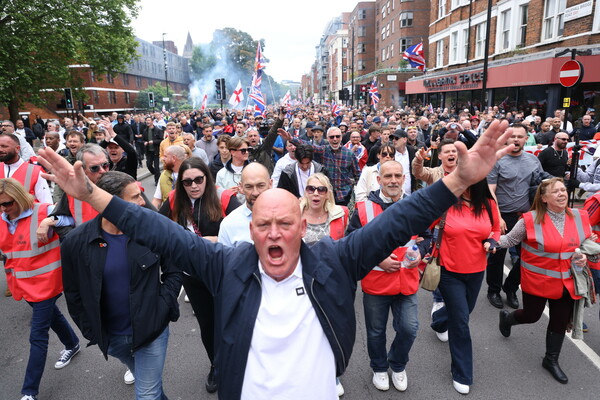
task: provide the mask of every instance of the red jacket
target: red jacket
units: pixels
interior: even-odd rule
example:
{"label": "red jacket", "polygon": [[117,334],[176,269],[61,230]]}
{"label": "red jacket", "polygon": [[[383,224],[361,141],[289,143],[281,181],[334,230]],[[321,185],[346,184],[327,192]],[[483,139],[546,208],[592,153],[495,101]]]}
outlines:
{"label": "red jacket", "polygon": [[6,256],[5,270],[8,287],[11,291],[14,299],[18,301],[23,298],[30,302],[38,302],[50,299],[63,291],[59,239],[57,235],[53,235],[49,242],[45,244],[38,243],[36,232],[40,222],[48,216],[48,204],[34,203],[33,215],[19,220],[14,234],[10,234],[6,221],[0,221],[0,249]]}
{"label": "red jacket", "polygon": [[[397,271],[392,273],[388,273],[376,265],[361,281],[361,286],[363,291],[368,294],[375,295],[398,295],[396,294],[410,295],[414,294],[418,291],[420,278],[418,268],[401,268]],[[356,207],[361,224],[364,226],[384,211],[381,206],[373,201],[368,200],[356,203]],[[403,260],[406,250],[415,243],[417,235],[411,237],[410,241],[397,248],[392,253],[397,256],[397,260]]]}
{"label": "red jacket", "polygon": [[563,294],[563,288],[566,287],[572,298],[576,300],[582,297],[575,295],[573,280],[570,273],[571,257],[583,241],[592,234],[586,210],[572,210],[573,218],[566,216],[563,235],[561,236],[547,214],[541,224],[535,224],[535,211],[523,214],[527,235],[526,239],[522,242],[521,259],[521,282],[522,290],[529,294],[550,299],[560,299]]}

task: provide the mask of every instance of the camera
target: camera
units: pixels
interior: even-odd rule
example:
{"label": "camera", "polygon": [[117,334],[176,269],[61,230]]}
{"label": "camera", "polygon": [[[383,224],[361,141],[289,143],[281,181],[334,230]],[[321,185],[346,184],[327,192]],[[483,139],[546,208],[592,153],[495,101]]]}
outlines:
{"label": "camera", "polygon": [[262,138],[268,134],[269,130],[269,126],[267,121],[264,121],[260,123],[258,131]]}
{"label": "camera", "polygon": [[458,127],[459,126],[455,123],[451,123],[449,126],[449,129],[456,130]]}

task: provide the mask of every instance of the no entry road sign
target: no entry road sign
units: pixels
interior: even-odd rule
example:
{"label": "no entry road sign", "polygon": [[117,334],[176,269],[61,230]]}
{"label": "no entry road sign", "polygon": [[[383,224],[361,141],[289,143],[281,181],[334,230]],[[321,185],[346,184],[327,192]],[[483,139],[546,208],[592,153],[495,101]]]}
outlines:
{"label": "no entry road sign", "polygon": [[579,83],[583,77],[583,65],[579,62],[575,60],[570,60],[565,62],[561,68],[559,74],[559,80],[560,84],[564,87],[571,87]]}

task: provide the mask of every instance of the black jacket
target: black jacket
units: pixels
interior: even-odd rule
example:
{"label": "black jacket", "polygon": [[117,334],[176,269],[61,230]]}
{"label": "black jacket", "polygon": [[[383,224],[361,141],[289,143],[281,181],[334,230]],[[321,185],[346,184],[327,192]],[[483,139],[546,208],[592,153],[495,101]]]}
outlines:
{"label": "black jacket", "polygon": [[154,146],[154,151],[149,150],[149,145],[145,147],[146,151],[146,154],[158,155],[160,150],[160,144],[164,138],[164,131],[160,128],[156,126],[152,128],[145,126],[142,133],[144,142],[152,142]]}
{"label": "black jacket", "polygon": [[118,123],[114,125],[113,129],[117,135],[123,137],[126,141],[130,143],[133,142],[134,138],[133,132],[130,124],[125,122],[121,123]]}
{"label": "black jacket", "polygon": [[[277,188],[282,188],[290,192],[295,196],[299,198],[300,196],[298,185],[298,179],[296,173],[296,167],[298,163],[294,161],[294,163],[287,165],[283,170],[280,176]],[[314,173],[322,172],[321,173],[327,174],[322,165],[314,161],[312,161],[314,168]]]}
{"label": "black jacket", "polygon": [[[61,243],[61,253],[64,291],[69,313],[85,338],[89,340],[88,346],[97,344],[106,358],[108,347],[107,331],[102,319],[101,301],[103,274],[107,252],[107,244],[102,235],[101,215],[79,226]],[[176,321],[179,317],[179,307],[177,299],[182,284],[182,273],[175,267],[164,263],[165,258],[130,239],[127,248],[131,276],[129,302],[133,336],[132,350],[134,351],[156,339],[164,330],[170,321]],[[154,212],[147,216],[154,220],[159,217]]]}
{"label": "black jacket", "polygon": [[267,168],[270,174],[272,174],[274,169],[273,152],[273,146],[278,136],[277,130],[283,126],[283,121],[278,116],[275,121],[268,134],[258,146],[249,148],[250,152],[249,159],[250,162],[255,161],[259,162]]}
{"label": "black jacket", "polygon": [[[261,301],[262,292],[258,256],[254,245],[246,242],[233,247],[210,242],[199,237],[166,218],[155,218],[153,213],[114,197],[102,214],[137,242],[142,243],[171,261],[187,273],[203,281],[215,298],[215,317],[218,345],[216,364],[221,372],[218,377],[220,399],[234,400],[240,398],[253,332]],[[407,242],[413,233],[423,231],[457,200],[441,180],[397,203],[385,210],[387,218],[377,218],[361,229],[337,241],[327,237],[310,247],[301,243],[300,254],[304,287],[334,354],[337,376],[342,375],[348,365],[355,341],[356,323],[354,304],[357,282],[369,273],[373,265],[377,265],[398,246]]]}
{"label": "black jacket", "polygon": [[209,165],[209,168],[213,177],[213,180],[216,180],[216,176],[219,170],[223,168],[224,166],[223,161],[222,163],[220,153],[217,153]]}
{"label": "black jacket", "polygon": [[[138,166],[137,153],[134,147],[121,136],[117,135],[114,139],[117,143],[125,152],[122,158],[115,165],[109,158],[110,169],[114,171],[118,171],[123,172],[131,176],[137,181],[137,168]],[[106,149],[109,143],[104,140],[98,145]]]}

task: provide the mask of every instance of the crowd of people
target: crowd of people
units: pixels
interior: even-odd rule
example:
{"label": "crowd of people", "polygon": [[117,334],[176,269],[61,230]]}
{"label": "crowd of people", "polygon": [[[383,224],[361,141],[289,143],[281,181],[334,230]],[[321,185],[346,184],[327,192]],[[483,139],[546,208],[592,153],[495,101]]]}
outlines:
{"label": "crowd of people", "polygon": [[[37,400],[52,328],[65,346],[54,368],[65,368],[80,351],[79,335],[125,365],[124,383],[135,385],[136,399],[167,399],[162,381],[170,324],[179,318],[178,296],[182,285],[200,328],[200,338],[212,366],[206,373],[206,390],[223,398],[337,398],[345,393],[340,378],[348,365],[355,338],[354,298],[360,281],[373,386],[385,392],[392,385],[399,391],[407,390],[409,354],[419,328],[417,297],[423,266],[434,256],[442,267],[439,287],[432,293],[431,328],[442,342],[449,342],[453,388],[466,395],[473,384],[473,355],[469,319],[485,277],[489,303],[500,310],[499,333],[509,338],[512,326],[538,321],[548,300],[551,309],[543,365],[559,383],[569,380],[557,362],[566,330],[586,331],[580,311],[600,284],[600,265],[594,245],[599,231],[600,161],[571,173],[567,142],[597,137],[593,108],[574,124],[566,120],[563,109],[544,119],[534,110],[505,112],[493,106],[483,111],[457,110],[344,108],[335,115],[325,106],[269,108],[265,116],[230,110],[112,114],[104,117],[35,121],[31,129],[19,122],[3,121],[0,137],[0,244],[7,280],[6,294],[32,305],[31,347],[22,390],[22,400]],[[144,162],[157,187],[153,194],[145,194],[137,176]],[[568,208],[568,189],[590,192],[581,210]],[[76,333],[54,303],[64,293]],[[395,336],[388,350],[386,333],[390,309]],[[548,146],[537,156],[523,151],[526,145]],[[512,267],[506,280],[502,270],[509,250]],[[417,260],[406,255],[413,245],[419,250]],[[294,347],[291,343],[311,343],[310,349]],[[522,309],[517,294],[522,288]]]}

